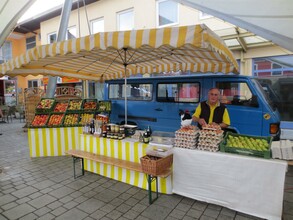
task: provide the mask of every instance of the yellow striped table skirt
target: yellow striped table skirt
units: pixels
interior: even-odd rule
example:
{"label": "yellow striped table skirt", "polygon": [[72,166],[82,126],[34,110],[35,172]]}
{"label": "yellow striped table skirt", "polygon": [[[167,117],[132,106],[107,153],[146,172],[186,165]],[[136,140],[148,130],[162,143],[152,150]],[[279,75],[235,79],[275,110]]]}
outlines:
{"label": "yellow striped table skirt", "polygon": [[30,156],[33,157],[56,156],[61,156],[66,155],[65,152],[70,149],[78,149],[79,142],[79,136],[82,132],[82,127],[61,127],[59,128],[32,128],[28,129],[28,143],[30,151]]}
{"label": "yellow striped table skirt", "polygon": [[[81,150],[106,156],[121,159],[128,161],[136,162],[140,163],[140,157],[145,156],[146,147],[149,145],[141,143],[130,141],[126,139],[124,140],[116,140],[96,137],[91,135],[80,134],[80,150]],[[149,188],[147,187],[147,176],[146,174],[121,168],[96,162],[89,160],[85,160],[85,170],[95,173],[123,182],[145,189]],[[159,192],[168,194],[172,194],[172,174],[166,178],[162,178],[158,177]],[[152,189],[155,189],[155,182],[153,181]]]}

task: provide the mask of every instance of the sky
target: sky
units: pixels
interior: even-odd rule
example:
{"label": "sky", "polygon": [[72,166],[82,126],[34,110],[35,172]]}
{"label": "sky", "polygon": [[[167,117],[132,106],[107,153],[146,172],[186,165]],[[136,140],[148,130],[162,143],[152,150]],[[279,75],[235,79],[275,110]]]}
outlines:
{"label": "sky", "polygon": [[64,0],[36,0],[36,1],[28,10],[20,19],[18,22],[19,23],[23,21],[33,17],[46,11],[47,10],[48,10],[64,3]]}

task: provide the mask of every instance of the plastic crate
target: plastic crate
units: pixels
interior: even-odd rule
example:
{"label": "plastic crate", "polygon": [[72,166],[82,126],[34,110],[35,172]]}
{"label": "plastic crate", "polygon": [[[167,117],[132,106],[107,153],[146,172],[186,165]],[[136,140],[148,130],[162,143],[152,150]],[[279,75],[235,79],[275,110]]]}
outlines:
{"label": "plastic crate", "polygon": [[99,101],[98,104],[97,111],[100,112],[111,112],[111,106],[112,108],[111,103],[111,101]]}
{"label": "plastic crate", "polygon": [[[47,127],[47,123],[50,115],[48,114],[36,114],[33,119],[31,123],[28,127],[31,128],[43,128]],[[39,122],[39,124],[34,124],[37,122],[34,120],[38,120]],[[42,117],[43,116],[45,117]],[[41,117],[43,118],[40,118]]]}
{"label": "plastic crate", "polygon": [[55,99],[53,98],[42,98],[38,104],[36,106],[36,113],[49,113],[51,112],[53,108],[55,103]]}
{"label": "plastic crate", "polygon": [[[271,157],[271,149],[272,137],[264,137],[247,135],[235,134],[236,133],[227,132],[223,140],[220,144],[220,150],[221,152],[225,152],[243,155],[252,156],[268,159],[272,158]],[[268,149],[264,150],[257,150],[249,148],[237,147],[232,147],[227,145],[227,141],[229,136],[238,137],[246,137],[248,138],[266,140],[266,141],[268,144]]]}
{"label": "plastic crate", "polygon": [[68,101],[55,101],[54,107],[53,108],[53,112],[59,112],[63,113],[66,112],[67,109],[69,105]]}
{"label": "plastic crate", "polygon": [[80,119],[78,124],[81,125],[83,125],[87,123],[90,123],[91,119],[94,119],[95,117],[95,112],[84,112],[80,114]]}
{"label": "plastic crate", "polygon": [[[47,127],[62,127],[63,125],[63,124],[65,113],[51,113],[47,123]],[[53,118],[59,118],[59,120],[57,121],[53,121],[52,122]]]}
{"label": "plastic crate", "polygon": [[[80,113],[66,113],[64,117],[63,126],[66,127],[73,127],[82,126],[79,124],[80,118]],[[73,118],[70,118],[71,117]]]}
{"label": "plastic crate", "polygon": [[68,103],[69,103],[68,105],[67,112],[74,112],[81,111],[82,109],[82,102],[84,102],[80,99],[70,99]]}
{"label": "plastic crate", "polygon": [[83,102],[82,107],[83,111],[95,111],[97,108],[97,99],[84,99]]}

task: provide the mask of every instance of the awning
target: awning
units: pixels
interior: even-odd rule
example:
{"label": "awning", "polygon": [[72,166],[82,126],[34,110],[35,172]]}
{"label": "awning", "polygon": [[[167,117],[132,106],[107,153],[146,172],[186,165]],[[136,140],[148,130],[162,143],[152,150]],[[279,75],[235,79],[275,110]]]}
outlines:
{"label": "awning", "polygon": [[152,29],[99,33],[84,37],[37,47],[27,51],[27,53],[5,63],[0,66],[0,72],[4,75],[15,76],[40,75],[64,76],[91,80],[102,81],[110,79],[122,78],[138,74],[167,72],[172,71],[186,71],[206,73],[208,72],[219,73],[238,73],[238,65],[231,52],[219,37],[204,25],[197,25],[193,26],[171,27],[159,29]]}

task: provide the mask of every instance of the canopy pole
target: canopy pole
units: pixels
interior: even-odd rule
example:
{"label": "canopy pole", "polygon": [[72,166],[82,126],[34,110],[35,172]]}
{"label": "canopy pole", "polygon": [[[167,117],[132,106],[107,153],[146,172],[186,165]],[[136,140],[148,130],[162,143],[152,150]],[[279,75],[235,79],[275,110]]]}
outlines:
{"label": "canopy pole", "polygon": [[[72,6],[72,1],[74,0],[65,0],[64,4],[62,8],[61,17],[58,31],[57,36],[57,42],[59,42],[65,40],[66,36],[67,28]],[[55,93],[57,81],[57,76],[49,76],[49,81],[47,86],[46,95],[47,98],[53,98]]]}
{"label": "canopy pole", "polygon": [[125,85],[124,88],[125,92],[124,90],[125,102],[125,124],[127,124],[127,77],[126,73],[127,69],[127,65],[125,62],[124,67],[125,74],[124,81]]}

